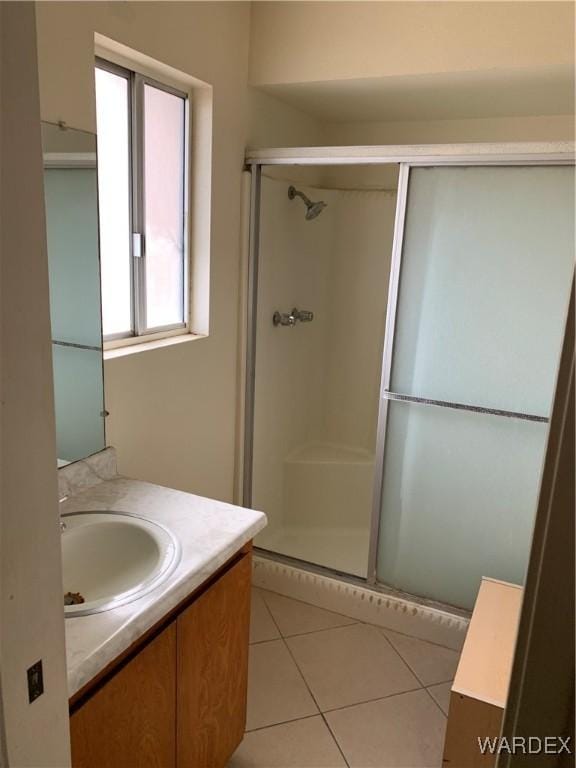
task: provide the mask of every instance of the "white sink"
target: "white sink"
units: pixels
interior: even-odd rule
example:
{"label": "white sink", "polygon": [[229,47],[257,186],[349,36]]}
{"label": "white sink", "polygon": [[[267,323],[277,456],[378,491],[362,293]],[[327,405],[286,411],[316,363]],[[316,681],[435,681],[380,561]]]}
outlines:
{"label": "white sink", "polygon": [[163,583],[175,569],[180,559],[180,546],[173,534],[162,525],[128,513],[108,511],[70,513],[62,516],[63,593],[79,593],[85,602],[65,606],[65,617],[80,616],[109,610],[138,599]]}

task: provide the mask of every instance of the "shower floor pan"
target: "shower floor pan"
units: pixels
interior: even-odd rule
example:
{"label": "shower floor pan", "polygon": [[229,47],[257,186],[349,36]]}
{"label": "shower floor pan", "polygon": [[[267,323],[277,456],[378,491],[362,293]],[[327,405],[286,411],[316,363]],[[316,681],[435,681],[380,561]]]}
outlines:
{"label": "shower floor pan", "polygon": [[369,531],[353,528],[312,528],[308,526],[292,526],[273,530],[269,534],[266,530],[256,538],[255,543],[261,549],[307,562],[362,578],[367,577],[367,561],[369,541]]}

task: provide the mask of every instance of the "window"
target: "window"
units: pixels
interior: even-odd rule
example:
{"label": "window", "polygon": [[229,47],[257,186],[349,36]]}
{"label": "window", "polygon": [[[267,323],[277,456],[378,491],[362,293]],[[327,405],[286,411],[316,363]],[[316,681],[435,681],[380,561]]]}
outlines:
{"label": "window", "polygon": [[187,216],[188,104],[186,95],[149,78],[98,59],[95,73],[98,141],[99,203],[103,333],[108,341],[188,328],[187,292],[188,270],[186,226]]}

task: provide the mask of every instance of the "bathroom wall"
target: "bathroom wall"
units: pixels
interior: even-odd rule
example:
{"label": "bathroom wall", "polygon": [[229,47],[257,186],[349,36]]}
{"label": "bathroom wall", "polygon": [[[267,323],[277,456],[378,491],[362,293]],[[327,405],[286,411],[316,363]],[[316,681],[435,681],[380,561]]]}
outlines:
{"label": "bathroom wall", "polygon": [[[574,4],[567,2],[355,2],[323,3],[257,2],[252,7],[249,83],[288,104],[313,114],[322,122],[327,145],[442,143],[481,141],[537,141],[574,140]],[[358,175],[350,170],[350,183],[357,183]]]}
{"label": "bathroom wall", "polygon": [[[107,426],[108,441],[118,448],[120,471],[136,477],[226,500],[232,499],[237,382],[237,321],[239,280],[240,180],[249,129],[247,79],[249,32],[249,4],[240,2],[194,3],[127,3],[55,2],[38,4],[38,39],[42,118],[48,120],[64,120],[72,126],[95,131],[93,71],[94,33],[100,33],[210,84],[214,87],[212,200],[210,334],[207,338],[105,361],[106,404],[110,414]],[[317,122],[265,96],[255,95],[260,117],[253,127],[258,144],[277,135],[280,142],[311,143],[318,133]]]}
{"label": "bathroom wall", "polygon": [[[2,479],[0,505],[0,667],[2,671],[0,714],[0,764],[22,767],[69,766],[68,713],[64,642],[53,397],[47,255],[42,182],[43,171],[33,3],[0,3],[0,211],[1,299],[0,378]],[[43,666],[45,692],[31,706],[28,701],[26,670],[41,658]]]}
{"label": "bathroom wall", "polygon": [[38,36],[42,118],[53,121],[62,119],[74,126],[95,131],[93,70],[95,33],[103,34],[214,86],[211,261],[210,332],[209,338],[108,360],[105,364],[106,405],[110,413],[107,425],[107,440],[118,448],[120,471],[143,479],[223,499],[232,498],[236,380],[236,326],[238,269],[240,176],[243,159],[246,125],[246,82],[250,8],[244,3],[64,3],[38,3]]}
{"label": "bathroom wall", "polygon": [[296,146],[320,146],[329,143],[326,138],[324,123],[311,115],[293,107],[256,88],[249,87],[248,91],[249,107],[249,123],[247,143],[248,148],[260,148],[268,146],[283,147]]}
{"label": "bathroom wall", "polygon": [[250,80],[253,85],[330,81],[428,74],[560,67],[571,68],[574,60],[574,5],[569,2],[349,2],[327,3],[255,2],[252,8],[252,31],[250,61]]}
{"label": "bathroom wall", "polygon": [[416,144],[437,143],[535,141],[574,141],[574,115],[547,115],[548,116],[493,117],[465,119],[428,120],[410,121],[331,123],[324,126],[328,144],[341,145],[374,144]]}

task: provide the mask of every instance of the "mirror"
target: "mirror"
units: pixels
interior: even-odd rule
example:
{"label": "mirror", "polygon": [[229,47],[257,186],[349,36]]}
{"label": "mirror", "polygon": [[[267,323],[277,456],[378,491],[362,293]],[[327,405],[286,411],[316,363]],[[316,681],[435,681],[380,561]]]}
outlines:
{"label": "mirror", "polygon": [[105,411],[104,404],[98,218],[97,151],[95,134],[43,122],[42,131],[46,220],[48,253],[58,467],[85,457],[105,448]]}

